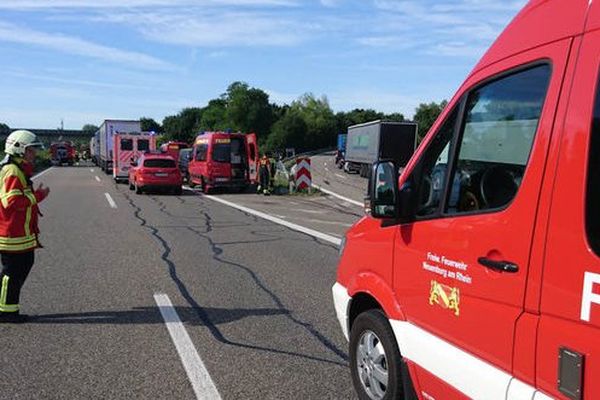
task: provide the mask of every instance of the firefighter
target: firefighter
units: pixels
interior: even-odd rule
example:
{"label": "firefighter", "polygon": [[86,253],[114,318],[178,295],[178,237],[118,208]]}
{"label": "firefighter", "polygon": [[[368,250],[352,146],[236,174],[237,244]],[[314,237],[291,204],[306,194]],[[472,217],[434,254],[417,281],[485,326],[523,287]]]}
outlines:
{"label": "firefighter", "polygon": [[259,182],[260,182],[257,193],[259,194],[261,193],[265,195],[269,195],[270,194],[269,190],[270,184],[271,168],[271,164],[269,158],[267,154],[263,154],[259,161]]}
{"label": "firefighter", "polygon": [[2,267],[0,274],[0,322],[19,323],[26,322],[28,317],[20,312],[19,303],[20,291],[34,263],[34,250],[40,246],[38,239],[39,230],[37,224],[39,212],[38,204],[48,196],[50,190],[41,184],[34,191],[31,179],[33,171],[37,149],[44,148],[42,144],[32,132],[21,130],[10,133],[6,140],[5,147],[6,156],[0,163],[0,255]]}

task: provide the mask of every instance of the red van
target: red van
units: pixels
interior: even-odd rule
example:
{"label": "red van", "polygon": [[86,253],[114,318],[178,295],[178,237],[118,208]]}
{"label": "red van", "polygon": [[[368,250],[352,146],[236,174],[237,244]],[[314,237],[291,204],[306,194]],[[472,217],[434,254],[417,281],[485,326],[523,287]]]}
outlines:
{"label": "red van", "polygon": [[370,214],[350,229],[343,241],[333,297],[337,316],[349,344],[350,366],[355,388],[361,399],[417,398],[422,399],[600,399],[600,180],[600,1],[576,0],[531,0],[482,58],[455,95],[400,176],[397,166],[383,160],[374,165],[370,184]]}
{"label": "red van", "polygon": [[176,160],[180,159],[179,158],[179,151],[182,149],[187,148],[190,146],[188,144],[184,142],[172,141],[168,141],[167,143],[163,143],[160,147],[160,151],[172,157]]}
{"label": "red van", "polygon": [[255,134],[228,133],[222,132],[207,132],[197,137],[193,146],[192,157],[188,165],[190,186],[200,185],[204,193],[208,193],[215,188],[228,188],[238,190],[246,189],[250,185],[255,184],[257,180],[258,148]]}
{"label": "red van", "polygon": [[177,195],[182,195],[182,188],[183,178],[176,161],[170,156],[162,153],[146,153],[139,158],[136,162],[132,163],[132,167],[129,171],[129,190],[135,190],[136,194],[140,194],[145,191],[154,190],[168,191]]}

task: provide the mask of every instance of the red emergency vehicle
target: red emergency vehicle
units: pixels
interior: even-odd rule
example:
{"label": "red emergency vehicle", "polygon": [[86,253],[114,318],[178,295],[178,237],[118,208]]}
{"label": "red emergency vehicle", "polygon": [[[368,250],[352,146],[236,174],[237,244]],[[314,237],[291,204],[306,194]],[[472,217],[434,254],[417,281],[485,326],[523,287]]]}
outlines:
{"label": "red emergency vehicle", "polygon": [[66,164],[70,166],[74,164],[76,156],[75,148],[72,142],[68,141],[63,141],[59,142],[55,142],[50,145],[50,149],[51,161],[53,165],[61,165]]}
{"label": "red emergency vehicle", "polygon": [[176,162],[172,157],[166,154],[158,153],[145,153],[135,162],[131,163],[128,178],[130,190],[135,190],[136,194],[140,194],[145,191],[156,190],[169,191],[177,195],[182,194],[182,185],[183,179]]}
{"label": "red emergency vehicle", "polygon": [[153,133],[145,132],[139,133],[118,133],[114,134],[113,143],[113,177],[115,181],[127,181],[128,179],[131,162],[137,160],[143,153],[156,150],[156,137]]}
{"label": "red emergency vehicle", "polygon": [[600,2],[584,0],[533,0],[528,3],[482,58],[440,116],[399,178],[397,166],[383,160],[374,165],[370,186],[370,214],[350,229],[343,241],[333,297],[337,316],[349,344],[350,364],[354,385],[361,399],[417,398],[422,399],[600,399],[600,180]]}
{"label": "red emergency vehicle", "polygon": [[257,179],[258,149],[255,134],[228,133],[222,132],[207,132],[197,137],[193,147],[192,158],[188,164],[190,186],[200,185],[204,193],[209,193],[212,189],[221,187],[242,190],[255,183]]}
{"label": "red emergency vehicle", "polygon": [[163,153],[167,154],[177,160],[179,159],[179,151],[182,149],[187,148],[190,146],[188,144],[184,142],[170,141],[166,143],[165,143],[160,146],[160,151]]}

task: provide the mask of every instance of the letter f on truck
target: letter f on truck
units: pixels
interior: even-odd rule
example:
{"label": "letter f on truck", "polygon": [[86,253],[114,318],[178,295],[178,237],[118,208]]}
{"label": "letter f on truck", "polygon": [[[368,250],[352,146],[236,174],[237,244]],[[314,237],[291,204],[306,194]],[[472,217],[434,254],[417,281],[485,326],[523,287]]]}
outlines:
{"label": "letter f on truck", "polygon": [[582,294],[581,319],[588,322],[590,321],[591,308],[592,302],[600,306],[600,294],[594,293],[594,284],[600,285],[600,274],[590,273],[592,272],[586,272],[584,276],[584,282]]}

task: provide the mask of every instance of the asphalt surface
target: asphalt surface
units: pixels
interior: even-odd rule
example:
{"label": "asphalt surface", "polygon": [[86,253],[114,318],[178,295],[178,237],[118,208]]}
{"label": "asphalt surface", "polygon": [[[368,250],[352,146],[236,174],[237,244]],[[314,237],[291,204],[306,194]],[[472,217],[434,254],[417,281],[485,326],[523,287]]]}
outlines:
{"label": "asphalt surface", "polygon": [[[124,185],[117,185],[97,168],[53,168],[36,180],[52,188],[49,198],[42,204],[41,239],[45,248],[36,252],[36,263],[21,295],[22,312],[34,315],[33,322],[21,325],[0,325],[2,339],[0,393],[1,399],[63,399],[86,398],[117,399],[194,399],[194,391],[153,297],[157,293],[167,293],[222,399],[354,399],[347,358],[347,345],[336,319],[331,296],[338,254],[336,246],[223,205],[188,190],[183,196],[135,195]],[[108,192],[118,208],[111,208],[104,194]]]}
{"label": "asphalt surface", "polygon": [[311,172],[313,183],[318,185],[323,188],[355,201],[363,203],[367,188],[368,181],[357,174],[349,174],[340,169],[338,169],[334,162],[334,152],[324,153],[324,154],[311,157]]}

